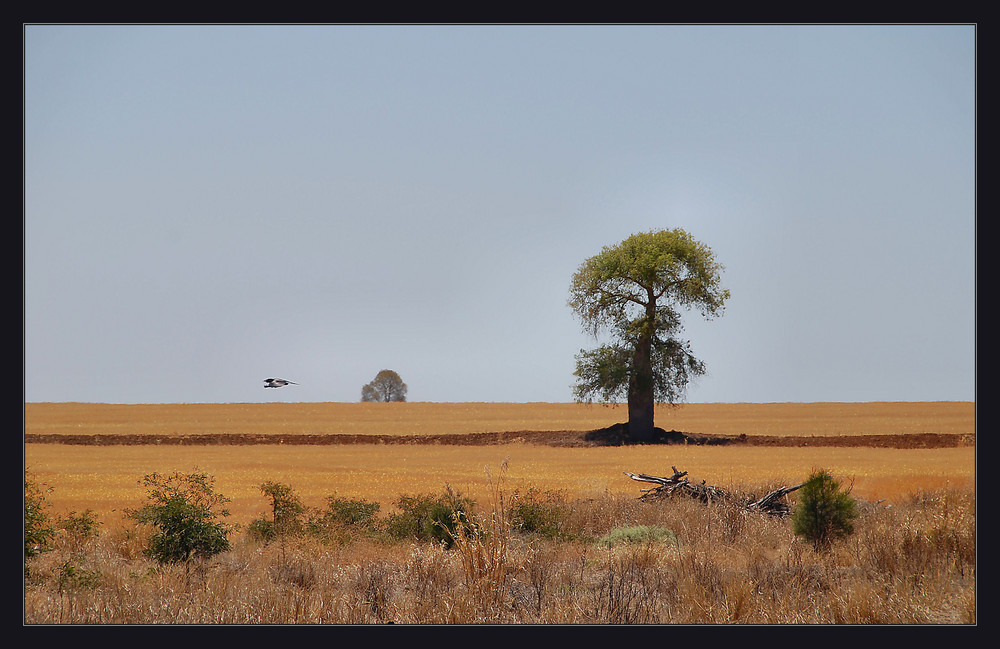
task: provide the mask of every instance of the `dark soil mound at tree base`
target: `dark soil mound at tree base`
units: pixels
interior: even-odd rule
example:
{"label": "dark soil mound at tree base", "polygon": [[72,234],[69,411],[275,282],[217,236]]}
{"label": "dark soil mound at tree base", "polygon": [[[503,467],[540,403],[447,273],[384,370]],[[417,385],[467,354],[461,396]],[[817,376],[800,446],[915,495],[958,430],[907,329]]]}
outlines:
{"label": "dark soil mound at tree base", "polygon": [[695,444],[699,445],[717,443],[725,443],[731,440],[716,440],[706,437],[689,435],[675,430],[667,431],[661,428],[654,427],[652,440],[634,440],[629,434],[629,423],[619,423],[602,429],[595,430],[584,434],[584,440],[601,445],[614,446],[641,444]]}

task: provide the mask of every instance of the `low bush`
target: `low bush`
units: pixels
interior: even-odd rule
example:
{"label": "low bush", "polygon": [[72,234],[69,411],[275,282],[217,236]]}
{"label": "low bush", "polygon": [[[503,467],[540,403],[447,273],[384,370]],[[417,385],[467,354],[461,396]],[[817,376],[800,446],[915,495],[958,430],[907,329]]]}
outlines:
{"label": "low bush", "polygon": [[475,502],[446,486],[446,493],[438,496],[426,495],[411,496],[405,495],[400,497],[396,504],[401,512],[390,515],[385,526],[390,537],[396,539],[413,539],[443,544],[447,548],[451,548],[461,525],[465,535],[473,535],[473,528],[469,521]]}
{"label": "low bush", "polygon": [[36,483],[33,476],[26,471],[24,479],[24,517],[23,521],[24,537],[24,565],[25,575],[28,575],[28,559],[32,558],[49,549],[56,532],[47,510],[47,504],[43,490]]}
{"label": "low bush", "polygon": [[625,544],[648,543],[661,543],[673,545],[678,545],[677,537],[672,530],[658,526],[638,525],[613,530],[598,540],[598,544],[604,546],[612,546]]}
{"label": "low bush", "polygon": [[170,476],[165,476],[155,473],[145,476],[140,483],[146,487],[149,503],[138,510],[126,510],[127,516],[139,523],[152,525],[157,531],[150,535],[146,554],[160,563],[186,562],[194,558],[205,558],[229,549],[229,527],[215,519],[220,516],[228,516],[229,512],[223,507],[230,499],[214,492],[212,477],[202,473],[182,474],[178,472]]}
{"label": "low bush", "polygon": [[351,499],[328,495],[326,510],[314,509],[310,511],[305,527],[306,534],[326,542],[336,541],[343,543],[350,542],[357,533],[365,535],[378,535],[381,529],[380,522],[376,515],[380,508],[380,503],[357,499]]}
{"label": "low bush", "polygon": [[270,542],[280,537],[297,536],[303,532],[304,526],[302,519],[306,509],[290,485],[269,481],[259,485],[260,491],[271,499],[271,519],[256,519],[249,524],[247,531],[251,539],[260,542]]}
{"label": "low bush", "polygon": [[799,492],[797,502],[792,513],[792,531],[810,541],[817,550],[827,549],[835,539],[849,535],[854,531],[853,521],[859,514],[856,501],[847,492],[841,491],[840,483],[825,471],[819,470],[812,473]]}
{"label": "low bush", "polygon": [[548,538],[556,538],[561,536],[563,524],[566,517],[566,504],[560,496],[551,492],[543,494],[531,487],[523,496],[515,492],[513,502],[510,508],[510,520],[512,528],[517,532],[538,534]]}
{"label": "low bush", "polygon": [[88,509],[81,513],[73,511],[64,517],[60,518],[57,524],[58,529],[66,533],[70,545],[75,548],[79,548],[86,542],[98,536],[99,523],[96,513]]}
{"label": "low bush", "polygon": [[56,582],[60,593],[76,589],[95,589],[100,583],[100,575],[99,571],[82,568],[67,560],[58,566]]}
{"label": "low bush", "polygon": [[335,496],[327,496],[327,509],[323,514],[329,521],[345,525],[363,527],[373,527],[376,522],[376,515],[381,505],[377,502],[369,502],[364,500],[340,498]]}

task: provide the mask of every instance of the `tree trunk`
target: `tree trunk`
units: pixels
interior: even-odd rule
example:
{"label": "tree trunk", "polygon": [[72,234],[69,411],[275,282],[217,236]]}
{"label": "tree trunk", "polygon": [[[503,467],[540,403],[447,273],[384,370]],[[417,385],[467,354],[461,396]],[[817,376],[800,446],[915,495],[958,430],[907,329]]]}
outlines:
{"label": "tree trunk", "polygon": [[637,343],[633,356],[632,370],[629,381],[628,408],[629,419],[628,426],[628,434],[631,441],[646,442],[652,441],[654,433],[654,387],[653,372],[651,360],[651,338],[643,335]]}

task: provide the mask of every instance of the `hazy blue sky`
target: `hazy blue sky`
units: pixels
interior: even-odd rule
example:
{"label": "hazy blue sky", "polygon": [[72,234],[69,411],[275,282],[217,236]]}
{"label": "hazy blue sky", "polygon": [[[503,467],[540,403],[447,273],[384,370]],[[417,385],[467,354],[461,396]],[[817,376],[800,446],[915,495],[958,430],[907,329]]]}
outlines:
{"label": "hazy blue sky", "polygon": [[[593,345],[567,305],[570,278],[584,259],[638,231],[682,227],[715,250],[732,296],[724,316],[708,323],[689,312],[686,334],[709,372],[688,390],[691,402],[970,400],[975,398],[975,187],[976,31],[969,26],[28,26],[24,28],[24,392],[25,401],[168,402],[358,401],[361,387],[385,367],[400,372],[412,401],[572,401],[574,354]],[[301,385],[265,391],[262,379],[277,376]]]}

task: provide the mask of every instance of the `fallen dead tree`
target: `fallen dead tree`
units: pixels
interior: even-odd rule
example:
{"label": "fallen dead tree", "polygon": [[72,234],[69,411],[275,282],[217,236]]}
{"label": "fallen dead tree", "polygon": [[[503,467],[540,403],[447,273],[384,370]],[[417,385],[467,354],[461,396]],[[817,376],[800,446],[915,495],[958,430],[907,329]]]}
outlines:
{"label": "fallen dead tree", "polygon": [[783,487],[770,492],[761,498],[740,498],[716,486],[708,485],[703,481],[699,484],[690,482],[687,477],[688,471],[678,471],[676,467],[671,467],[674,473],[668,477],[662,477],[643,474],[624,473],[634,480],[659,485],[650,489],[644,489],[640,499],[649,500],[680,496],[693,498],[705,503],[722,502],[735,503],[749,510],[776,516],[787,516],[790,512],[790,507],[783,497],[802,487],[804,483],[789,487]]}

